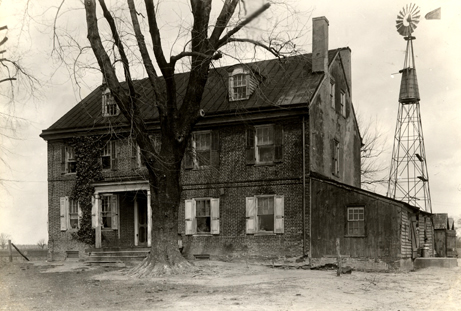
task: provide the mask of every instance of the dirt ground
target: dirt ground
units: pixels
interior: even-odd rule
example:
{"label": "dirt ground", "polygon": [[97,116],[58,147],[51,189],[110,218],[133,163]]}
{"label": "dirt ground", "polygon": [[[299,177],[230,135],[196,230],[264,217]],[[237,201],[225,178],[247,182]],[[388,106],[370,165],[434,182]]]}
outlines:
{"label": "dirt ground", "polygon": [[135,279],[126,275],[126,268],[91,267],[82,262],[64,262],[0,263],[0,310],[189,310],[194,311],[217,310],[408,310],[461,310],[461,268],[429,268],[407,273],[369,273],[356,271],[337,277],[334,270],[318,271],[314,270],[274,268],[262,265],[211,261],[195,261],[195,271],[188,274],[149,279]]}

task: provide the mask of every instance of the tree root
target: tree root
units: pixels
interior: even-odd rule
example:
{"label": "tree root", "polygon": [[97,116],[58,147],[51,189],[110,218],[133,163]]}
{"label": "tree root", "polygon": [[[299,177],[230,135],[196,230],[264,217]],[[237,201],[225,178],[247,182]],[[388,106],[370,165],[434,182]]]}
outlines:
{"label": "tree root", "polygon": [[137,266],[134,267],[128,271],[128,275],[133,277],[140,278],[159,277],[159,276],[179,274],[184,274],[192,272],[194,265],[190,262],[184,259],[177,262],[170,263],[166,261],[152,260],[151,258],[147,257]]}

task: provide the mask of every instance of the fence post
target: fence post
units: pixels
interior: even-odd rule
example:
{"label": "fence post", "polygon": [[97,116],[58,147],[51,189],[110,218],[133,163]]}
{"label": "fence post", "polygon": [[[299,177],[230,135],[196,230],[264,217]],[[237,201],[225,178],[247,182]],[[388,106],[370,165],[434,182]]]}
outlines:
{"label": "fence post", "polygon": [[9,256],[9,262],[12,262],[13,258],[12,257],[12,253],[11,240],[8,240],[8,244]]}
{"label": "fence post", "polygon": [[336,243],[337,261],[338,267],[337,272],[337,276],[341,276],[342,268],[342,262],[340,250],[340,238],[338,238],[336,239]]}

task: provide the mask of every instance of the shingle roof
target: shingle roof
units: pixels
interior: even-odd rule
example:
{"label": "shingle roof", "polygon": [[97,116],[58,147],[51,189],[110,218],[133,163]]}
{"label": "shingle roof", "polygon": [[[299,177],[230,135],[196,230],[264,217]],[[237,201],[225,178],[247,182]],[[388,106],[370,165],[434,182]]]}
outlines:
{"label": "shingle roof", "polygon": [[[208,115],[227,111],[261,109],[266,107],[283,106],[309,103],[323,76],[323,73],[312,73],[311,54],[304,54],[280,59],[274,59],[244,64],[262,81],[248,100],[229,102],[228,95],[228,70],[237,65],[211,69],[202,100],[201,106]],[[86,129],[90,129],[94,127],[102,127],[110,125],[128,124],[126,118],[121,114],[115,117],[103,117],[101,103],[101,88],[98,87],[46,130],[42,133]],[[150,99],[154,96],[148,79],[135,80],[135,89],[139,93],[140,109],[145,121],[156,121],[158,112],[153,108]],[[189,72],[175,74],[178,93],[178,103],[185,92]],[[340,50],[330,50],[328,54],[329,64]],[[163,83],[161,76],[158,82]]]}

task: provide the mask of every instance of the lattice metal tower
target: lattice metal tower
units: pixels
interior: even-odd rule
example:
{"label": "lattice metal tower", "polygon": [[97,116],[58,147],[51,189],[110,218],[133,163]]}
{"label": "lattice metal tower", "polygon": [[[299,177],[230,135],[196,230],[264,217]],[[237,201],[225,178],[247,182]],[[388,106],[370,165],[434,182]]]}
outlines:
{"label": "lattice metal tower", "polygon": [[416,38],[411,35],[419,21],[419,8],[415,5],[408,5],[399,12],[397,19],[397,30],[404,38],[407,42],[403,69],[399,71],[402,75],[399,98],[399,106],[394,141],[388,185],[388,197],[408,203],[428,212],[432,212],[428,175],[420,110],[420,98],[416,72],[413,48],[413,42]]}

